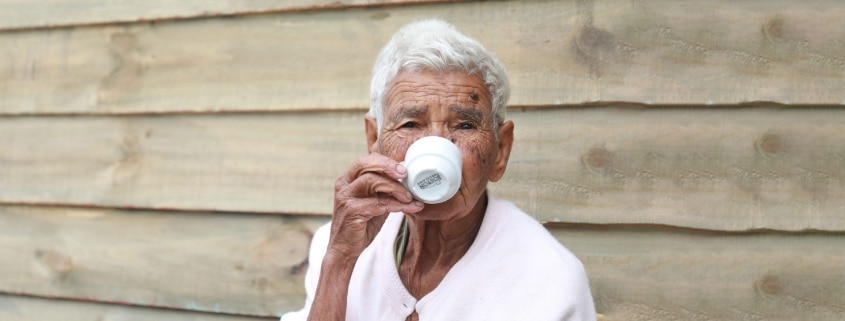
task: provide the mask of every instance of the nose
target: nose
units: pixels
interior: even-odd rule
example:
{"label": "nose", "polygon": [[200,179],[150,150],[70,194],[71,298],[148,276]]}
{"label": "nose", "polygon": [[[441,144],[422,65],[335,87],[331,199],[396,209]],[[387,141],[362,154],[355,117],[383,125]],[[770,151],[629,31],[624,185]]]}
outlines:
{"label": "nose", "polygon": [[437,122],[431,124],[428,129],[426,136],[437,136],[453,141],[452,134],[448,127],[448,123],[444,122]]}

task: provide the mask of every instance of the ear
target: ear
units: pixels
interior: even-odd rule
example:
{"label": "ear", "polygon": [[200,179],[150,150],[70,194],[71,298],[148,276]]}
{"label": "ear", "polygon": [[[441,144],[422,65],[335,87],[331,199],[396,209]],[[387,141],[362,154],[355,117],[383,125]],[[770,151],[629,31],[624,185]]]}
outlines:
{"label": "ear", "polygon": [[365,116],[365,133],[367,141],[367,146],[369,153],[378,152],[378,128],[376,120],[369,115]]}
{"label": "ear", "polygon": [[513,132],[514,128],[514,125],[512,121],[507,121],[499,126],[498,134],[499,139],[498,144],[498,151],[490,176],[489,180],[493,182],[499,181],[503,176],[506,170],[513,144],[514,138]]}

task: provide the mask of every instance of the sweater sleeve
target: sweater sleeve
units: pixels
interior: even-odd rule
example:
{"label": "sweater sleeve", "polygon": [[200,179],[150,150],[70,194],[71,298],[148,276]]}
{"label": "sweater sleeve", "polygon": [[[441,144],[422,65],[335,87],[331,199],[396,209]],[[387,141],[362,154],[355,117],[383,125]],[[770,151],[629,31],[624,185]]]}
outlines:
{"label": "sweater sleeve", "polygon": [[305,321],[307,320],[318,284],[322,262],[327,250],[331,228],[329,222],[318,228],[313,237],[309,249],[308,268],[306,272],[304,286],[305,286],[306,298],[304,307],[298,311],[289,312],[282,315],[280,321]]}

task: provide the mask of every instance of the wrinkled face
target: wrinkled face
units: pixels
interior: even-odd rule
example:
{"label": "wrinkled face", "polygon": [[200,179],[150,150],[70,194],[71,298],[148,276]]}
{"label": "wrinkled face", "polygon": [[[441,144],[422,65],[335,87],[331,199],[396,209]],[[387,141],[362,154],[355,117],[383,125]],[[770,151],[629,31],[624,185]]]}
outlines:
{"label": "wrinkled face", "polygon": [[[438,73],[434,72],[401,72],[386,92],[383,125],[377,141],[370,145],[370,149],[398,161],[403,161],[408,147],[418,139],[427,136],[441,136],[455,143],[462,154],[463,162],[461,187],[455,197],[444,203],[426,206],[422,212],[415,214],[419,218],[441,220],[466,215],[475,208],[486,188],[488,181],[496,181],[503,176],[510,150],[510,134],[504,133],[507,146],[502,146],[501,140],[497,141],[493,127],[492,98],[480,77],[459,72]],[[512,123],[499,128],[500,133],[512,130]],[[503,154],[500,149],[508,149]]]}

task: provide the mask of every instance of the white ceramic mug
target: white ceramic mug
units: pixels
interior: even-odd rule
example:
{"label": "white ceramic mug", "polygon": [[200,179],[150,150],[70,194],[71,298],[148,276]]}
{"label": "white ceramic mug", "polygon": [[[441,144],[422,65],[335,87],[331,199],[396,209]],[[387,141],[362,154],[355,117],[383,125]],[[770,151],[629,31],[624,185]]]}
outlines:
{"label": "white ceramic mug", "polygon": [[402,181],[405,186],[414,196],[418,200],[428,204],[436,204],[444,202],[452,198],[458,190],[461,184],[462,156],[456,145],[447,139],[437,136],[429,136],[418,139],[408,149],[405,156],[404,165],[407,170],[408,176]]}

